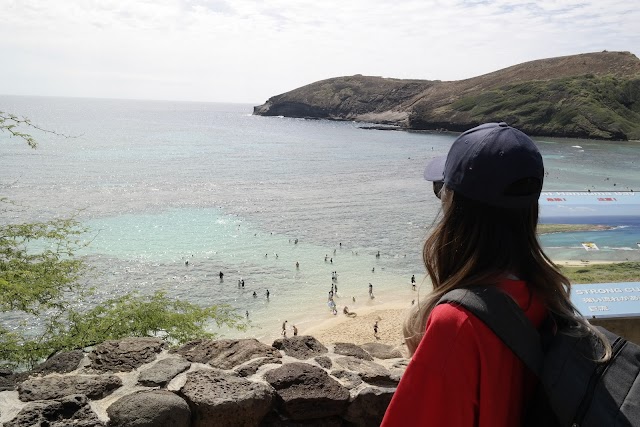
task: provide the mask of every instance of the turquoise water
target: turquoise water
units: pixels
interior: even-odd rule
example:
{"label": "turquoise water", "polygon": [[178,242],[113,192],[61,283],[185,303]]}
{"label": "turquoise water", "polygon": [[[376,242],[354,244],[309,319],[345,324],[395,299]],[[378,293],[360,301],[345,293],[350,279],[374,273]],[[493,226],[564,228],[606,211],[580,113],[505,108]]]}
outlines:
{"label": "turquoise water", "polygon": [[[338,271],[338,306],[349,304],[350,309],[392,301],[409,302],[416,297],[408,282],[412,274],[422,281],[421,244],[440,206],[421,176],[424,166],[433,156],[445,154],[456,135],[443,133],[362,130],[357,123],[251,116],[251,105],[22,97],[0,97],[0,109],[26,115],[40,126],[75,136],[71,139],[35,133],[41,146],[33,151],[18,139],[1,135],[0,177],[4,195],[28,208],[7,213],[7,220],[43,219],[74,214],[91,229],[85,254],[97,273],[86,281],[97,289],[97,300],[129,291],[151,292],[160,289],[201,304],[227,302],[243,314],[248,311],[252,326],[248,334],[267,339],[277,335],[284,318],[302,328],[332,316],[326,305],[332,271]],[[637,171],[640,143],[550,139],[538,140],[548,172],[544,190],[622,190],[639,187]],[[542,239],[557,259],[580,259],[594,254],[576,250],[574,240],[596,237],[560,235]],[[638,259],[640,251],[632,249],[615,251]],[[375,300],[368,300],[368,282],[374,285]],[[239,278],[246,280],[244,290],[236,285]],[[626,231],[633,241],[639,233]],[[268,302],[264,294],[268,288],[271,296]],[[225,273],[222,283],[217,273]]]}

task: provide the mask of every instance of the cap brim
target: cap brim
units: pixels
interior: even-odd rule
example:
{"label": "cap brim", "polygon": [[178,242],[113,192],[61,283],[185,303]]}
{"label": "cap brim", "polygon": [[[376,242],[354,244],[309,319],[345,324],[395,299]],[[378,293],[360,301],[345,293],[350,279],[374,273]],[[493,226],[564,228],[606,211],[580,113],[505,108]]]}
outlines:
{"label": "cap brim", "polygon": [[435,158],[428,163],[426,167],[424,172],[424,176],[425,180],[435,182],[444,180],[444,172],[447,156],[441,156]]}

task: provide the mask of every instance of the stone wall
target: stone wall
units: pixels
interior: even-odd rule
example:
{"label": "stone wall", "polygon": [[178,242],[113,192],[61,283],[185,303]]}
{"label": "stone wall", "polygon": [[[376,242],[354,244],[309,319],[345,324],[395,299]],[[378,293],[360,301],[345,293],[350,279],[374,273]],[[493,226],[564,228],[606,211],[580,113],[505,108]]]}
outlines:
{"label": "stone wall", "polygon": [[32,371],[25,373],[0,372],[0,422],[4,427],[27,426],[61,427],[70,425],[83,427],[106,426],[307,426],[375,426],[379,424],[408,362],[401,349],[375,343],[359,346],[347,343],[337,343],[327,348],[311,336],[298,336],[276,340],[270,347],[253,339],[194,341],[175,349],[169,349],[164,340],[153,338],[132,338],[102,343],[87,353],[78,350],[55,355]]}

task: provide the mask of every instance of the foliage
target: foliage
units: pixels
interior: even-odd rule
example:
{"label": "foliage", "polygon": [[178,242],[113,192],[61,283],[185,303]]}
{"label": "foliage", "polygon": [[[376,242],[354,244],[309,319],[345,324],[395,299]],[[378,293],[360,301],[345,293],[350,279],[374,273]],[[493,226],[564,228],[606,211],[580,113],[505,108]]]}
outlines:
{"label": "foliage", "polygon": [[[246,326],[241,317],[228,304],[202,307],[183,301],[171,299],[159,291],[152,295],[129,294],[95,304],[88,303],[91,292],[81,282],[88,269],[82,259],[76,257],[77,250],[83,246],[82,236],[88,231],[74,218],[25,223],[8,223],[4,214],[0,223],[0,327],[0,365],[28,367],[59,351],[86,347],[110,339],[117,339],[129,336],[159,336],[176,345],[197,338],[213,338],[215,334],[205,330],[210,320],[214,321],[218,327],[225,326],[243,330]],[[37,145],[32,136],[17,129],[21,125],[42,130],[26,119],[0,112],[0,131],[22,138],[34,149]],[[0,197],[0,212],[7,214],[10,204],[7,199]],[[42,326],[34,329],[32,323],[37,318]],[[22,324],[16,326],[17,319],[22,319]],[[6,321],[11,318],[11,327]]]}
{"label": "foliage", "polygon": [[562,273],[570,279],[571,283],[581,284],[596,283],[625,282],[631,282],[640,281],[640,262],[620,262],[622,263],[600,264],[596,264],[584,266],[559,266]]}
{"label": "foliage", "polygon": [[32,123],[30,119],[1,111],[0,112],[0,131],[9,133],[13,137],[17,137],[23,139],[32,148],[37,148],[37,142],[31,134],[21,130],[24,128],[34,129],[42,132],[48,133],[67,138],[70,138],[71,136],[44,129]]}
{"label": "foliage", "polygon": [[554,135],[609,139],[640,139],[640,78],[623,78],[610,75],[588,75],[559,78],[547,80],[537,80],[507,85],[491,90],[462,97],[450,105],[451,114],[462,113],[466,120],[473,123],[480,123],[490,121],[506,121],[524,131],[536,135]]}
{"label": "foliage", "polygon": [[71,291],[83,267],[83,261],[73,258],[73,253],[79,245],[78,237],[85,231],[75,219],[63,219],[44,222],[0,225],[0,311],[21,311],[32,315],[48,309],[59,309],[64,305],[63,296],[64,292]]}
{"label": "foliage", "polygon": [[158,291],[152,295],[141,295],[132,293],[102,302],[89,310],[83,311],[70,307],[60,310],[56,315],[49,318],[43,333],[36,338],[28,339],[0,330],[0,359],[9,362],[15,362],[32,365],[56,352],[91,346],[109,340],[132,337],[158,336],[171,343],[178,344],[201,338],[215,338],[216,334],[206,330],[207,322],[212,318],[218,326],[224,325],[241,330],[246,327],[239,316],[230,306],[220,305],[203,308],[189,302],[171,299],[163,291]]}

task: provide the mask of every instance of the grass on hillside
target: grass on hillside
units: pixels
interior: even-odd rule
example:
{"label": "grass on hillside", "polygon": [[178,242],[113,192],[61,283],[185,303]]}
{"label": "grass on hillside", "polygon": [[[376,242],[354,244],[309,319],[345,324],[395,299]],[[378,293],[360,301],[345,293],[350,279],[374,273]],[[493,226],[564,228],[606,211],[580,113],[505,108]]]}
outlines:
{"label": "grass on hillside", "polygon": [[543,130],[545,134],[583,134],[598,138],[619,138],[640,139],[640,79],[624,79],[613,76],[596,76],[588,75],[514,84],[472,96],[463,97],[452,104],[451,108],[456,111],[467,112],[471,120],[479,123],[487,121],[491,118],[502,118],[518,128],[528,131]]}
{"label": "grass on hillside", "polygon": [[571,283],[579,284],[598,283],[629,282],[635,282],[640,281],[640,262],[620,262],[622,263],[600,264],[596,264],[585,266],[559,266],[561,272],[570,279]]}

